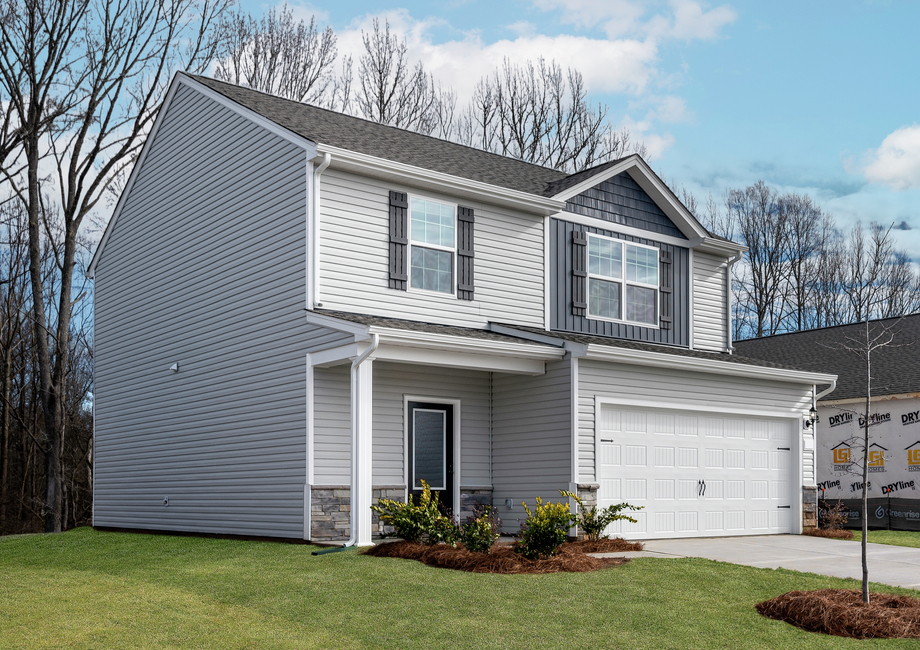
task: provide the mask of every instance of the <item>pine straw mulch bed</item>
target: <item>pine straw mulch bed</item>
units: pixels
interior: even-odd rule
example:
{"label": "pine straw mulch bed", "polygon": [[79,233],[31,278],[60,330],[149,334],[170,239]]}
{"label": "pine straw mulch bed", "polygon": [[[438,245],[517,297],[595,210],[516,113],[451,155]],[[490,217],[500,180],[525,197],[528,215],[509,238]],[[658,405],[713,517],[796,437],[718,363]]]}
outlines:
{"label": "pine straw mulch bed", "polygon": [[524,574],[538,574],[564,572],[587,572],[622,565],[629,561],[625,558],[595,558],[586,553],[638,551],[642,549],[642,544],[616,538],[593,542],[585,541],[569,542],[562,545],[556,556],[540,560],[530,560],[515,551],[513,545],[494,545],[489,553],[476,553],[468,551],[461,545],[453,548],[446,544],[430,545],[404,541],[385,543],[370,547],[365,554],[377,557],[392,557],[417,560],[429,566],[479,573]]}
{"label": "pine straw mulch bed", "polygon": [[870,593],[870,603],[866,606],[862,601],[862,593],[856,590],[826,589],[813,591],[793,591],[755,605],[756,609],[765,617],[786,622],[808,631],[861,639],[876,638],[920,638],[920,600],[911,597],[886,594]]}
{"label": "pine straw mulch bed", "polygon": [[839,529],[805,529],[802,534],[817,537],[846,540],[852,540],[854,536],[853,532],[849,530]]}

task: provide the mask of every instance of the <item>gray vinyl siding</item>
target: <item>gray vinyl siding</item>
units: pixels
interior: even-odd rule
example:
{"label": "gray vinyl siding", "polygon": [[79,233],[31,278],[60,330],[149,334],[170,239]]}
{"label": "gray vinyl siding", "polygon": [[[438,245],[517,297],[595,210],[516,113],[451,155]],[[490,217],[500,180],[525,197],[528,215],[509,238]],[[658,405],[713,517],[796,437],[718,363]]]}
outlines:
{"label": "gray vinyl siding", "polygon": [[[532,377],[497,373],[493,375],[493,446],[492,457],[493,479],[493,503],[498,507],[505,531],[516,531],[526,515],[521,504],[525,500],[532,509],[536,495],[545,499],[560,500],[559,489],[569,489],[571,480],[572,429],[571,410],[571,360],[546,363],[546,374]],[[513,507],[509,511],[505,506],[505,499],[513,499]]]}
{"label": "gray vinyl siding", "polygon": [[314,485],[350,485],[351,431],[350,386],[350,363],[328,368],[313,368],[314,414]]}
{"label": "gray vinyl siding", "polygon": [[[689,249],[659,242],[652,239],[636,237],[553,218],[550,222],[550,309],[550,329],[681,346],[689,346],[689,291]],[[596,234],[655,247],[671,253],[672,259],[671,328],[667,330],[594,319],[573,315],[573,251],[572,234],[575,230],[592,234]],[[660,294],[662,301],[666,300],[666,294]]]}
{"label": "gray vinyl siding", "polygon": [[683,239],[687,239],[644,190],[637,184],[627,172],[623,172],[568,200],[566,206],[566,211],[615,223]]}
{"label": "gray vinyl siding", "polygon": [[[544,306],[543,259],[543,223],[541,218],[460,198],[440,195],[329,168],[321,177],[321,287],[323,308],[453,325],[483,327],[490,321],[542,327]],[[470,207],[475,210],[475,299],[470,301],[447,295],[389,288],[389,237],[388,194],[390,190]]]}
{"label": "gray vinyl siding", "polygon": [[702,408],[727,409],[741,413],[751,410],[788,410],[791,417],[793,410],[806,411],[810,404],[810,387],[805,385],[659,368],[601,362],[582,359],[579,363],[579,482],[595,482],[595,397],[660,402],[662,406],[686,405]]}
{"label": "gray vinyl siding", "polygon": [[725,262],[724,258],[715,255],[694,251],[693,258],[693,345],[694,349],[724,351],[726,347],[727,322],[726,268],[722,267]]}
{"label": "gray vinyl siding", "polygon": [[[302,538],[306,466],[306,351],[339,344],[341,334],[308,325],[304,316],[306,252],[306,152],[180,84],[155,137],[98,264],[95,280],[95,525],[102,526]],[[176,362],[180,372],[168,370]]]}

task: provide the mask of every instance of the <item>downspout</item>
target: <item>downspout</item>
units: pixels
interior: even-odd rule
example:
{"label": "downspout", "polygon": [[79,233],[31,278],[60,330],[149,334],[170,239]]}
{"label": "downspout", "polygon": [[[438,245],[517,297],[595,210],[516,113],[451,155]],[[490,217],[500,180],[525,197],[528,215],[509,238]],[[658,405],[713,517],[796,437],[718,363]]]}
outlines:
{"label": "downspout", "polygon": [[321,164],[314,169],[313,178],[313,203],[312,262],[313,304],[311,308],[322,307],[320,291],[320,224],[321,220],[320,211],[320,178],[323,172],[331,164],[331,154],[325,153]]}
{"label": "downspout", "polygon": [[732,343],[732,304],[731,281],[731,270],[733,265],[741,259],[743,254],[739,253],[726,262],[726,292],[727,304],[726,327],[726,351],[731,355],[734,349]]}
{"label": "downspout", "polygon": [[357,509],[353,506],[356,500],[358,484],[358,466],[359,424],[358,415],[359,417],[357,386],[357,369],[369,356],[375,352],[379,344],[379,334],[374,333],[369,347],[351,363],[351,418],[352,422],[351,459],[350,504],[350,539],[344,544],[343,548],[356,545],[357,539]]}
{"label": "downspout", "polygon": [[817,402],[825,396],[831,393],[835,390],[837,383],[837,379],[833,379],[829,387],[829,388],[819,393],[813,397],[813,405],[816,409]]}

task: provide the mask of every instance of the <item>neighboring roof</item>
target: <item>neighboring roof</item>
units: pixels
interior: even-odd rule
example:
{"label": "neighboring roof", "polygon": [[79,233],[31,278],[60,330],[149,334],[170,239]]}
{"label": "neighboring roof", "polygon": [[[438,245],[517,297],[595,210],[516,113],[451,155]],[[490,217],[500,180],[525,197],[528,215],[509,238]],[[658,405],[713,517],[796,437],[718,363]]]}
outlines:
{"label": "neighboring roof", "polygon": [[[823,398],[837,400],[866,396],[866,376],[864,362],[855,354],[842,349],[841,344],[848,343],[847,338],[865,337],[865,322],[734,342],[735,348],[743,355],[795,366],[812,371],[838,375],[838,383],[835,391]],[[879,396],[920,392],[920,314],[897,319],[870,321],[870,331],[880,331],[880,327],[889,327],[895,335],[892,346],[876,349],[872,356],[872,394]]]}
{"label": "neighboring roof", "polygon": [[487,330],[455,326],[449,326],[395,318],[383,317],[321,309],[316,309],[312,312],[325,316],[363,325],[378,327],[470,338],[503,342],[523,343],[546,347],[540,343],[521,338],[495,333]]}
{"label": "neighboring roof", "polygon": [[629,349],[654,353],[726,362],[759,367],[773,368],[783,370],[806,370],[801,367],[777,363],[755,358],[749,358],[733,354],[700,351],[657,344],[653,344],[605,337],[558,331],[547,331],[540,328],[535,328],[516,325],[500,324],[503,328],[509,328],[540,335],[549,336],[563,340],[586,345],[597,345]]}
{"label": "neighboring roof", "polygon": [[552,183],[568,178],[567,173],[452,142],[271,95],[198,75],[188,75],[199,83],[291,131],[315,143],[328,145],[489,184],[545,197],[552,197]]}

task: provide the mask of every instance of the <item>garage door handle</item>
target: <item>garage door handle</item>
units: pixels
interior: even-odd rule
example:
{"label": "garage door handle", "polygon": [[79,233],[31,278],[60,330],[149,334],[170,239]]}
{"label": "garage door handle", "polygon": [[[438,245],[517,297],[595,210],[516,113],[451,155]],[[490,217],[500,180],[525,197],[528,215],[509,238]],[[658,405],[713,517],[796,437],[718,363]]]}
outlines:
{"label": "garage door handle", "polygon": [[778,450],[782,450],[789,451],[791,450],[791,448],[787,448],[779,447]]}
{"label": "garage door handle", "polygon": [[698,480],[698,495],[700,496],[704,496],[705,494],[706,484],[705,486],[705,481],[701,480]]}
{"label": "garage door handle", "polygon": [[613,439],[603,439],[603,437],[600,441],[603,443],[610,443],[614,442]]}
{"label": "garage door handle", "polygon": [[789,509],[792,507],[789,505],[780,505],[782,506],[778,506],[778,508],[783,509]]}

